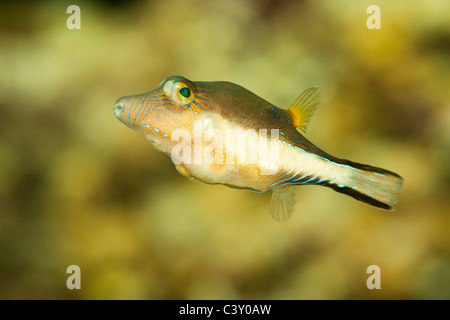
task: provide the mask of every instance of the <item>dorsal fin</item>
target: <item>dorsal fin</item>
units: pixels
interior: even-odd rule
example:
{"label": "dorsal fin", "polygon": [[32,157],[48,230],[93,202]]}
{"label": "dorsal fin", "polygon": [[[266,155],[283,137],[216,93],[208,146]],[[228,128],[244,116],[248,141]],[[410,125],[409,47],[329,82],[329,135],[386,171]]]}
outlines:
{"label": "dorsal fin", "polygon": [[319,96],[318,87],[316,86],[311,88],[310,88],[301,93],[288,109],[292,115],[294,120],[294,126],[301,130],[302,132],[306,132],[306,128],[316,108],[319,103]]}

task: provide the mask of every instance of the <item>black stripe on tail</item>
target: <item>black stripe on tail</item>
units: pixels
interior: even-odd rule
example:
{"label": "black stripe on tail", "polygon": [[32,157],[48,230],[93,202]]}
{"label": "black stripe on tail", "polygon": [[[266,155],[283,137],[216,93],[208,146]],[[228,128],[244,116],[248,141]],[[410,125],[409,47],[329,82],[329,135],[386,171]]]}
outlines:
{"label": "black stripe on tail", "polygon": [[358,200],[379,208],[387,210],[392,210],[397,202],[400,191],[404,180],[397,174],[388,170],[363,164],[353,162],[346,160],[342,160],[337,163],[345,165],[347,170],[343,179],[340,183],[330,184],[325,184],[336,191],[350,196]]}

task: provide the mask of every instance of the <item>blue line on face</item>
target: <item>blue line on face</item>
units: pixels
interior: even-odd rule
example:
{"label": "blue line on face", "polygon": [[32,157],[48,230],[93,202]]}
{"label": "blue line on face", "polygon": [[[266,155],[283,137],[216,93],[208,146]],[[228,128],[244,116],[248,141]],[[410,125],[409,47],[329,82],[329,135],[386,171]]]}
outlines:
{"label": "blue line on face", "polygon": [[159,104],[158,107],[166,105],[176,106],[172,103],[165,103],[163,104]]}
{"label": "blue line on face", "polygon": [[203,107],[194,100],[192,100],[192,102],[202,109],[205,109]]}
{"label": "blue line on face", "polygon": [[144,118],[145,120],[145,118],[152,108],[153,105],[151,104],[147,111],[139,120],[139,122],[143,120]]}
{"label": "blue line on face", "polygon": [[130,127],[133,127],[135,123],[135,121],[140,111],[144,104],[145,99],[143,99],[141,106],[139,108],[136,113],[134,117],[132,126]]}
{"label": "blue line on face", "polygon": [[147,101],[155,102],[164,101],[170,102],[173,103],[173,101],[169,98],[164,98],[162,99],[147,99]]}
{"label": "blue line on face", "polygon": [[130,112],[135,100],[136,99],[133,99],[132,103],[128,109],[127,116],[128,121],[128,125],[130,125]]}

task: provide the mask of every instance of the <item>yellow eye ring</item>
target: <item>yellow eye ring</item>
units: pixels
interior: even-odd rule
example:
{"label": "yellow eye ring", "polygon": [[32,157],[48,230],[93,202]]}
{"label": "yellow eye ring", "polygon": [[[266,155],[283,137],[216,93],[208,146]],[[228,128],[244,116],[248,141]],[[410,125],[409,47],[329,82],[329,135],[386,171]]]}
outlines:
{"label": "yellow eye ring", "polygon": [[190,103],[194,98],[194,92],[192,86],[185,82],[178,80],[169,80],[164,84],[163,91],[178,105],[185,105]]}

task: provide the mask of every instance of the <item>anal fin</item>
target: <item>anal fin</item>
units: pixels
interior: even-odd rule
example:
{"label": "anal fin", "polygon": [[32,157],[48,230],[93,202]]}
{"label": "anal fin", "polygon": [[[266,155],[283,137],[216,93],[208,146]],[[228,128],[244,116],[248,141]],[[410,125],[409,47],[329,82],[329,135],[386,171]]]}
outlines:
{"label": "anal fin", "polygon": [[272,194],[271,207],[271,214],[274,219],[279,222],[283,222],[289,219],[292,215],[294,209],[295,201],[295,192],[293,187],[284,187],[282,188],[274,189]]}

